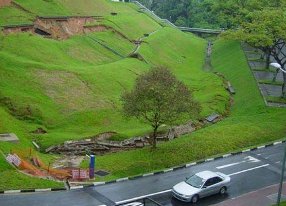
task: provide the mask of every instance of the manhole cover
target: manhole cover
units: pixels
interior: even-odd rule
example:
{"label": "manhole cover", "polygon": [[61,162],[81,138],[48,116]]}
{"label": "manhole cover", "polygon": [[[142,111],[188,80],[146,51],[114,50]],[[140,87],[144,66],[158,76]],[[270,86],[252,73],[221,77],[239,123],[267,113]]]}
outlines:
{"label": "manhole cover", "polygon": [[102,170],[99,170],[95,172],[95,175],[103,177],[104,176],[108,175],[110,173]]}

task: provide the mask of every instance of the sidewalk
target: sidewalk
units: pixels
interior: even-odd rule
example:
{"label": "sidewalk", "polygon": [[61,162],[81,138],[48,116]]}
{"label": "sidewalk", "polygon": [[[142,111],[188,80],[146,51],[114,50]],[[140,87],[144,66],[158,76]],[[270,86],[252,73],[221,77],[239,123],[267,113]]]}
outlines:
{"label": "sidewalk", "polygon": [[[277,184],[275,185],[269,186],[265,188],[242,195],[225,201],[217,204],[211,205],[214,206],[270,206],[276,203],[277,199],[278,187],[280,186]],[[283,186],[282,195],[281,199],[285,200],[286,196],[286,182],[284,182]]]}

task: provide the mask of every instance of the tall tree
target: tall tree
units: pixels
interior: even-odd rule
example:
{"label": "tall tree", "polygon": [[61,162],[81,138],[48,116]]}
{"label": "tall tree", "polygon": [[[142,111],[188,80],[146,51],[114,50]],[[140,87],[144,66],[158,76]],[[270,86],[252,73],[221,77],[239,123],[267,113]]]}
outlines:
{"label": "tall tree", "polygon": [[[284,10],[280,9],[265,9],[261,11],[256,11],[247,16],[247,21],[242,23],[239,29],[231,31],[225,32],[222,36],[226,38],[230,38],[242,41],[247,43],[252,46],[261,50],[266,54],[267,58],[267,66],[270,62],[270,55],[278,62],[285,71],[286,69],[286,49],[285,45],[286,39],[286,16]],[[284,72],[284,83],[282,87],[282,96],[286,99],[286,77]],[[279,70],[277,68],[277,73]],[[276,80],[276,78],[273,79]]]}
{"label": "tall tree", "polygon": [[127,91],[122,94],[123,110],[124,114],[128,117],[134,117],[151,126],[153,130],[153,132],[150,143],[152,144],[153,148],[156,148],[156,143],[158,128],[163,124],[171,125],[183,119],[195,117],[199,114],[200,108],[199,104],[193,99],[192,94],[188,88],[171,73],[168,69],[161,67],[157,67],[144,74],[139,76],[136,80],[135,86],[131,91]]}

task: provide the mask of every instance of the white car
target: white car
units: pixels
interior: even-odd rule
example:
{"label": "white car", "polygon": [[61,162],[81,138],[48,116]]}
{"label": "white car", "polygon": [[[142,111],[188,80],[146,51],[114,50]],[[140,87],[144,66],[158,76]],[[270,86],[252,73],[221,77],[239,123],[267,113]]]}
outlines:
{"label": "white car", "polygon": [[189,202],[196,203],[199,199],[200,198],[208,196],[219,193],[221,194],[225,194],[230,183],[230,177],[222,173],[218,172],[207,171],[204,171],[197,173],[188,178],[184,181],[177,184],[172,188],[172,193],[175,198],[185,202]]}

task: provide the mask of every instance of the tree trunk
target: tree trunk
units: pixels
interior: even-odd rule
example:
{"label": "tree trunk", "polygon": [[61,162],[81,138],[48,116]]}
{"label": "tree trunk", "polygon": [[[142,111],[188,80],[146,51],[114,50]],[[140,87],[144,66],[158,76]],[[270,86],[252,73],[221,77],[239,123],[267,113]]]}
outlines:
{"label": "tree trunk", "polygon": [[157,132],[158,126],[155,126],[153,129],[153,138],[152,136],[153,139],[152,144],[152,148],[155,149],[156,149],[157,143]]}
{"label": "tree trunk", "polygon": [[282,98],[286,98],[286,73],[283,72],[283,79],[282,92]]}
{"label": "tree trunk", "polygon": [[271,55],[269,51],[267,51],[266,54],[266,69],[269,70],[270,66],[270,59]]}

